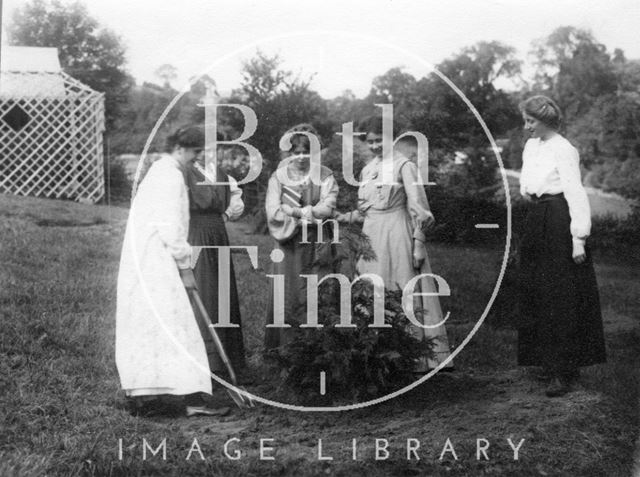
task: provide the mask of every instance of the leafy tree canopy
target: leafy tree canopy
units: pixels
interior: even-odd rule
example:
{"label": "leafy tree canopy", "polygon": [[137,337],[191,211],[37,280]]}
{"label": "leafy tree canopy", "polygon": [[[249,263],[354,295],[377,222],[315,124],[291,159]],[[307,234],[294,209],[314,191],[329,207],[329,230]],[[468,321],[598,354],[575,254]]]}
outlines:
{"label": "leafy tree canopy", "polygon": [[56,0],[30,0],[15,11],[13,18],[7,29],[9,44],[22,46],[57,47],[61,65],[65,72],[96,90],[105,93],[105,113],[108,130],[112,127],[122,105],[126,102],[130,88],[134,83],[134,79],[125,71],[126,51],[120,38],[113,32],[100,26],[98,22],[90,16],[85,6],[79,2],[66,4]]}

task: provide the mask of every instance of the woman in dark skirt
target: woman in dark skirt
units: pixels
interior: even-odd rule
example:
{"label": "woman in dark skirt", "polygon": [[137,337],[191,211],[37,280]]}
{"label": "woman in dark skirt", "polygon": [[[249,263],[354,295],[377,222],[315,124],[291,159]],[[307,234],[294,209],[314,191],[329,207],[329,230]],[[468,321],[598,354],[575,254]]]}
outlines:
{"label": "woman in dark skirt", "polygon": [[551,397],[561,396],[570,391],[579,374],[579,367],[605,362],[604,337],[598,290],[591,256],[586,241],[591,229],[590,208],[586,192],[581,182],[578,151],[558,132],[561,114],[557,104],[545,96],[534,96],[520,104],[526,129],[531,135],[524,148],[520,189],[522,195],[529,203],[521,240],[521,319],[518,338],[518,364],[524,366],[543,366],[544,374],[552,380],[546,394]]}
{"label": "woman in dark skirt", "polygon": [[[269,231],[274,240],[274,249],[279,250],[280,260],[274,260],[271,273],[284,279],[279,283],[271,280],[266,320],[267,325],[273,324],[278,315],[282,315],[287,326],[292,328],[267,327],[265,333],[265,350],[269,351],[287,344],[293,340],[300,324],[306,320],[307,308],[306,280],[301,275],[316,275],[320,281],[326,274],[335,272],[333,265],[331,227],[326,223],[322,230],[322,242],[319,242],[319,230],[316,221],[330,218],[336,205],[338,186],[331,170],[321,165],[320,184],[315,184],[310,177],[310,140],[303,134],[296,134],[291,137],[291,150],[283,155],[283,161],[269,179],[265,206]],[[288,130],[287,134],[308,133],[318,137],[316,130],[310,124],[300,124]],[[282,309],[274,310],[274,296],[283,296]],[[303,222],[307,222],[307,237],[303,236]]]}
{"label": "woman in dark skirt", "polygon": [[[218,167],[216,178],[216,182],[230,182],[230,185],[197,185],[205,180],[204,162],[201,157],[186,171],[186,180],[189,191],[190,223],[188,241],[193,246],[229,246],[229,241],[225,225],[226,220],[234,220],[242,214],[244,207],[241,197],[242,193],[234,179]],[[229,321],[233,324],[241,325],[240,309],[233,264],[230,260],[229,276],[219,276],[219,257],[217,249],[201,249],[193,269],[199,293],[213,324],[219,322],[219,304],[222,299],[224,306],[225,297],[219,294],[219,284],[221,280],[229,280]],[[235,372],[242,376],[246,370],[242,328],[217,327],[216,330]],[[209,330],[199,318],[199,325],[206,347],[211,371],[217,374],[227,371],[219,356]]]}

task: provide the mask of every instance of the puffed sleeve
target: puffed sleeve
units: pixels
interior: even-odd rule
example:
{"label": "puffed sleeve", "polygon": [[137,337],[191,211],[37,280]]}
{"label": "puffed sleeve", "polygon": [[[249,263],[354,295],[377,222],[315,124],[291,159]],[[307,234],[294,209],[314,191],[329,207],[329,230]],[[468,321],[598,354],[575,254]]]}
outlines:
{"label": "puffed sleeve", "polygon": [[182,174],[179,170],[165,169],[156,175],[157,179],[149,190],[151,194],[150,200],[153,205],[152,217],[148,217],[150,226],[154,228],[162,242],[176,262],[179,269],[186,269],[190,267],[191,257],[191,247],[188,243],[188,224],[189,224],[187,191]]}
{"label": "puffed sleeve", "polygon": [[312,208],[313,217],[319,219],[323,219],[331,216],[336,206],[339,189],[337,182],[332,173],[321,182],[320,198],[317,204],[315,204]]}
{"label": "puffed sleeve", "polygon": [[423,185],[418,184],[418,171],[417,166],[413,163],[408,161],[400,167],[401,178],[407,198],[407,209],[412,221],[414,229],[413,238],[425,242],[427,233],[429,226],[429,218],[433,218]]}
{"label": "puffed sleeve", "polygon": [[530,194],[527,192],[530,170],[530,166],[528,158],[529,152],[531,145],[531,138],[525,144],[522,154],[522,165],[520,177],[520,193],[524,198]]}
{"label": "puffed sleeve", "polygon": [[571,221],[570,230],[574,241],[584,244],[585,239],[590,235],[591,227],[591,215],[590,206],[587,194],[582,184],[579,163],[579,154],[576,148],[568,142],[557,147],[555,152],[556,166],[562,185],[563,193],[568,204]]}
{"label": "puffed sleeve", "polygon": [[281,241],[288,239],[294,234],[299,220],[284,213],[281,208],[281,185],[274,172],[269,179],[265,202],[267,223],[270,233],[276,240]]}
{"label": "puffed sleeve", "polygon": [[230,184],[230,200],[229,205],[225,212],[229,220],[235,220],[239,218],[242,214],[244,210],[244,204],[242,198],[242,191],[238,185],[236,180],[232,177],[228,175],[228,181]]}

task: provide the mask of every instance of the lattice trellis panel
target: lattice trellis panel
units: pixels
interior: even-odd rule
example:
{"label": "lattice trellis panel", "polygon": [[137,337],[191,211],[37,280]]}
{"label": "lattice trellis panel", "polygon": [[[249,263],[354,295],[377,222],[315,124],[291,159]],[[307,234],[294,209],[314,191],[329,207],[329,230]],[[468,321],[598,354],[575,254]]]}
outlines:
{"label": "lattice trellis panel", "polygon": [[0,192],[17,194],[90,201],[96,202],[104,196],[103,134],[104,130],[104,103],[103,94],[94,91],[63,72],[51,73],[4,72],[0,73]]}

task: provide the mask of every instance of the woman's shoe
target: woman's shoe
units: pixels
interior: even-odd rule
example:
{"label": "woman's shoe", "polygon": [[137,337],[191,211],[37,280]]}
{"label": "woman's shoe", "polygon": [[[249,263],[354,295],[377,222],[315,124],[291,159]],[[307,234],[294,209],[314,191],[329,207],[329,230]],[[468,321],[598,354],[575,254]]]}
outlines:
{"label": "woman's shoe", "polygon": [[131,403],[129,411],[132,416],[137,417],[142,417],[146,418],[151,417],[180,417],[184,413],[184,408],[180,403],[165,399],[160,398],[150,399],[134,399]]}
{"label": "woman's shoe", "polygon": [[225,416],[230,412],[230,407],[212,408],[205,406],[186,406],[186,416],[190,417],[198,415],[211,416],[216,416],[220,417]]}

